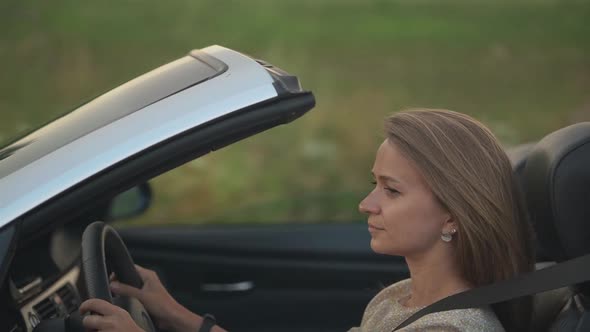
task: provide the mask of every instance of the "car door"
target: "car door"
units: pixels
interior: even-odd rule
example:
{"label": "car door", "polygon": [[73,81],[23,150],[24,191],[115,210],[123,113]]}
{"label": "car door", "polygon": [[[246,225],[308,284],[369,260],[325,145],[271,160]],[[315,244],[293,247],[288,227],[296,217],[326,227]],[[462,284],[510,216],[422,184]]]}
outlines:
{"label": "car door", "polygon": [[156,271],[175,299],[197,313],[213,313],[224,328],[237,331],[343,331],[359,324],[365,307],[369,301],[383,286],[407,277],[407,269],[403,258],[378,255],[372,252],[369,246],[370,238],[364,223],[348,224],[287,224],[236,226],[230,225],[147,227],[132,227],[120,229],[120,233],[137,263]]}

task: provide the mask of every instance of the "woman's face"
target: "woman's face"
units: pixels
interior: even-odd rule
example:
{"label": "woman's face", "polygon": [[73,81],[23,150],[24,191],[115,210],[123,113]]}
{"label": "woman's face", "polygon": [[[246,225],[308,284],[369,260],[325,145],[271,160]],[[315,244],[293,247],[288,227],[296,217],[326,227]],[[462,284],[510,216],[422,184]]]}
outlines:
{"label": "woman's face", "polygon": [[450,214],[440,205],[419,171],[410,160],[404,157],[396,146],[386,139],[378,149],[372,171],[374,178],[375,187],[360,204],[359,208],[361,212],[368,214],[369,231],[371,235],[371,248],[377,253],[406,256],[425,253],[441,241],[441,233],[451,231]]}

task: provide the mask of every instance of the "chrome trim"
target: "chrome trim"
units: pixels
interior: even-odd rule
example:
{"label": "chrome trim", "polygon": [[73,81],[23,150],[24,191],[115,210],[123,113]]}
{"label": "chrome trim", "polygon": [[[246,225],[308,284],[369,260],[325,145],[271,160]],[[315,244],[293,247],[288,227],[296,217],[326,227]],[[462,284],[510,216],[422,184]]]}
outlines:
{"label": "chrome trim", "polygon": [[254,288],[254,282],[250,281],[241,281],[243,282],[229,283],[206,283],[201,285],[201,290],[207,292],[243,292],[251,290]]}
{"label": "chrome trim", "polygon": [[42,277],[38,277],[33,280],[33,281],[21,288],[15,288],[16,291],[18,296],[22,296],[26,294],[28,292],[41,285],[42,281]]}

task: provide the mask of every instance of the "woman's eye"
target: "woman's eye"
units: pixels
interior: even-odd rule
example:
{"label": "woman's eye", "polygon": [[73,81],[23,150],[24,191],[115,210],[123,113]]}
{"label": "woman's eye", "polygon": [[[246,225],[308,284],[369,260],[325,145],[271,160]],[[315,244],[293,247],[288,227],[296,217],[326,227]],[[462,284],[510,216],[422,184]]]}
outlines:
{"label": "woman's eye", "polygon": [[375,180],[371,180],[370,183],[374,185],[378,184],[377,183]]}
{"label": "woman's eye", "polygon": [[385,189],[388,194],[392,195],[396,195],[400,193],[400,192],[395,189],[391,188],[387,188],[387,186]]}

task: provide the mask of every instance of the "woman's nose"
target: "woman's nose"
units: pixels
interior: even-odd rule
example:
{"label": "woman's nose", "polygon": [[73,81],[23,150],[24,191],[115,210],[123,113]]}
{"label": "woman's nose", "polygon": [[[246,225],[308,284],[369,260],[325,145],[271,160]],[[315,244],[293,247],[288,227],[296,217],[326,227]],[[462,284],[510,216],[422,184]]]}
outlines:
{"label": "woman's nose", "polygon": [[375,203],[370,194],[362,200],[359,204],[359,210],[361,213],[370,214],[378,214],[380,211],[378,204]]}

